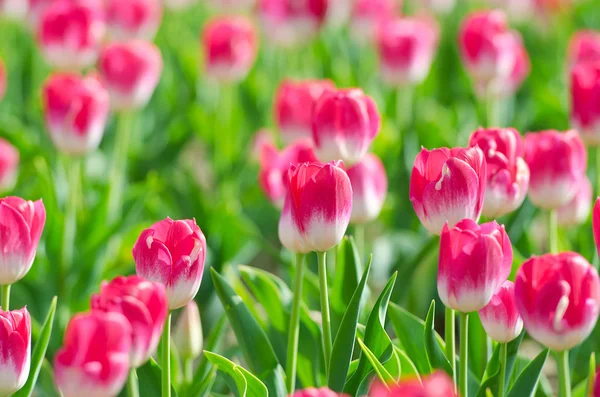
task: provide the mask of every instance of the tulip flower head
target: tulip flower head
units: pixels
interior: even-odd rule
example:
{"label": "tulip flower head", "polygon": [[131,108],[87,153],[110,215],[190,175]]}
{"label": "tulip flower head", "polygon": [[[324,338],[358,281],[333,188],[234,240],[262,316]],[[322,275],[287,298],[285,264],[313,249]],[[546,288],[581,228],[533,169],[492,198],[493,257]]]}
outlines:
{"label": "tulip flower head", "polygon": [[290,166],[288,173],[288,186],[285,202],[279,223],[279,238],[283,245],[293,253],[307,253],[313,251],[324,252],[336,246],[344,235],[350,220],[352,209],[352,190],[350,181],[340,161],[326,164],[314,162]]}
{"label": "tulip flower head", "polygon": [[105,12],[107,28],[111,38],[115,40],[126,40],[135,39],[152,40],[160,24],[162,15],[162,9],[159,0],[107,0]]}
{"label": "tulip flower head", "polygon": [[524,326],[530,336],[542,344],[556,351],[568,350],[579,344],[589,336],[596,323],[600,308],[600,281],[596,269],[587,262],[581,255],[571,252],[556,254],[549,254],[530,258],[518,270],[515,282],[515,292],[517,307],[523,319]]}
{"label": "tulip flower head", "polygon": [[600,197],[596,199],[594,206],[592,210],[592,224],[594,239],[597,249],[599,256],[600,254]]}
{"label": "tulip flower head", "polygon": [[572,67],[580,63],[600,61],[600,33],[592,30],[583,30],[575,33],[571,38],[568,49],[568,57],[569,65]]}
{"label": "tulip flower head", "polygon": [[440,371],[437,371],[432,374],[427,376],[421,381],[418,379],[411,379],[401,380],[398,384],[388,385],[387,387],[379,381],[374,382],[369,393],[369,397],[458,397],[452,379],[446,374]]}
{"label": "tulip flower head", "polygon": [[557,210],[557,220],[559,226],[568,227],[580,225],[588,219],[592,204],[593,190],[590,182],[586,175],[579,186],[576,194],[571,201]]}
{"label": "tulip flower head", "polygon": [[571,71],[571,123],[573,127],[579,131],[586,144],[595,146],[600,144],[600,60],[596,61],[581,62],[574,66]]}
{"label": "tulip flower head", "polygon": [[5,192],[11,190],[14,186],[17,179],[19,160],[19,152],[14,146],[4,139],[0,138],[0,192]]}
{"label": "tulip flower head", "polygon": [[378,217],[383,206],[387,193],[388,181],[384,165],[376,155],[368,153],[361,161],[347,170],[347,174],[350,180],[353,194],[352,203],[352,210],[351,223],[362,224],[370,222]]}
{"label": "tulip flower head", "polygon": [[353,37],[357,42],[365,44],[376,41],[381,26],[397,15],[397,5],[395,0],[357,0],[353,2],[350,19],[350,31]]}
{"label": "tulip flower head", "polygon": [[26,308],[12,311],[3,311],[0,307],[0,395],[5,396],[9,396],[23,387],[28,378],[30,370],[31,354],[31,322],[30,315]]}
{"label": "tulip flower head", "polygon": [[197,359],[202,353],[203,337],[201,321],[198,306],[194,301],[190,301],[184,308],[181,313],[175,326],[173,334],[173,340],[177,349],[178,354],[184,359]]}
{"label": "tulip flower head", "polygon": [[479,310],[479,316],[486,333],[494,340],[500,343],[507,343],[513,340],[519,336],[523,328],[523,321],[518,311],[515,300],[514,283],[506,280],[494,294],[489,302],[484,308]]}
{"label": "tulip flower head", "polygon": [[349,397],[346,395],[337,393],[331,390],[326,387],[319,388],[309,388],[297,391],[289,397]]}

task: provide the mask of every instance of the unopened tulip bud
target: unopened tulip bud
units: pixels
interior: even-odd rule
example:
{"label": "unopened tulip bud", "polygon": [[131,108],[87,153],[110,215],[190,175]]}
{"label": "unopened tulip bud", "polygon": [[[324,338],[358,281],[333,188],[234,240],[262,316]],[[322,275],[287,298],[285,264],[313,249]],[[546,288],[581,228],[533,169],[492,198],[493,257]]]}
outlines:
{"label": "unopened tulip bud", "polygon": [[387,192],[388,181],[384,165],[376,155],[369,153],[358,163],[346,171],[350,180],[353,194],[351,222],[359,224],[367,223],[376,219],[379,215],[383,206]]}
{"label": "unopened tulip bud", "polygon": [[14,187],[17,178],[19,161],[19,153],[17,149],[7,141],[1,138],[0,139],[0,193],[8,191]]}
{"label": "unopened tulip bud", "polygon": [[571,201],[557,210],[557,217],[558,225],[566,227],[576,226],[585,222],[588,218],[592,206],[593,190],[590,182],[586,175],[579,186],[577,192]]}
{"label": "unopened tulip bud", "polygon": [[600,145],[600,60],[577,63],[571,70],[571,120],[572,126],[580,132],[583,139],[588,145]]}
{"label": "unopened tulip bud", "polygon": [[288,0],[259,0],[258,10],[261,24],[265,33],[265,38],[277,45],[284,47],[290,47],[303,44],[315,37],[324,23],[327,16],[329,4],[330,0],[310,0],[306,1]]}
{"label": "unopened tulip bud", "polygon": [[0,395],[5,396],[9,396],[22,388],[27,380],[30,372],[31,352],[31,322],[30,315],[26,308],[12,311],[3,311],[0,307]]}
{"label": "unopened tulip bud", "polygon": [[195,359],[201,356],[203,344],[203,334],[199,310],[197,305],[194,301],[190,301],[184,308],[181,313],[175,326],[173,334],[173,338],[178,354],[184,359]]}
{"label": "unopened tulip bud", "polygon": [[513,340],[519,336],[523,328],[523,322],[516,305],[514,289],[514,284],[510,281],[505,281],[494,294],[489,302],[484,308],[479,310],[479,316],[486,332],[492,340],[502,343],[507,343]]}
{"label": "unopened tulip bud", "polygon": [[106,0],[105,12],[107,28],[111,39],[118,40],[140,39],[149,40],[153,39],[160,24],[162,15],[162,9],[159,0]]}

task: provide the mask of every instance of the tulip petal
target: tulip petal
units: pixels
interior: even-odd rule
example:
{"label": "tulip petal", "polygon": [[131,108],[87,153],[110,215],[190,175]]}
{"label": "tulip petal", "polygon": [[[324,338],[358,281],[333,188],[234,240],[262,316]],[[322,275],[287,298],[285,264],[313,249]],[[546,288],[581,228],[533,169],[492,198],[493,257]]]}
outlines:
{"label": "tulip petal", "polygon": [[162,283],[167,286],[170,283],[172,275],[172,258],[168,248],[160,241],[154,238],[155,229],[146,229],[141,234],[133,248],[133,254],[136,265],[136,271],[138,275],[148,280]]}

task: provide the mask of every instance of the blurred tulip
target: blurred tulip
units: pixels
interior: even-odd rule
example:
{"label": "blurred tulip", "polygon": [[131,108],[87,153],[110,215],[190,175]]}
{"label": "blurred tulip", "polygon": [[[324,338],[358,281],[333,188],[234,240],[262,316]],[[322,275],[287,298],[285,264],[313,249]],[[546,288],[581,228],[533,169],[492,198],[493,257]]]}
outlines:
{"label": "blurred tulip", "polygon": [[28,0],[0,0],[0,17],[4,16],[8,18],[19,20],[24,19],[27,13],[28,9]]}
{"label": "blurred tulip", "polygon": [[328,80],[314,80],[294,81],[286,79],[279,86],[276,93],[274,103],[274,108],[275,120],[282,138],[286,144],[290,144],[298,140],[307,138],[312,139],[312,133],[313,111],[315,104],[325,91],[334,91],[335,87],[333,83]]}
{"label": "blurred tulip", "polygon": [[358,163],[346,171],[350,180],[353,193],[351,223],[363,224],[370,222],[378,217],[383,206],[387,192],[388,182],[385,167],[379,158],[370,152]]}
{"label": "blurred tulip", "polygon": [[93,312],[75,315],[70,320],[65,332],[63,347],[57,352],[54,362],[54,374],[55,382],[63,397],[116,397],[125,384],[129,370],[129,356],[132,330],[126,318],[118,313]]}
{"label": "blurred tulip", "polygon": [[100,49],[101,40],[105,31],[105,25],[99,10],[93,7],[83,3],[60,0],[50,4],[41,17],[38,29],[38,44],[45,59],[53,67],[63,69],[79,69],[89,67],[96,62]]}
{"label": "blurred tulip", "polygon": [[500,343],[507,343],[513,340],[519,336],[523,328],[523,321],[518,311],[515,300],[514,283],[506,280],[494,294],[489,302],[484,308],[479,310],[479,316],[486,332],[491,339]]}
{"label": "blurred tulip", "polygon": [[97,149],[103,136],[109,112],[109,97],[108,93],[95,76],[82,77],[78,74],[66,73],[58,73],[50,76],[44,85],[42,94],[46,125],[53,143],[63,153],[75,155],[81,155]]}
{"label": "blurred tulip", "polygon": [[11,190],[16,183],[19,163],[19,152],[14,146],[4,139],[0,137],[0,192],[5,192]]}
{"label": "blurred tulip", "polygon": [[415,160],[411,176],[409,196],[415,211],[424,227],[432,234],[439,235],[446,222],[451,229],[457,222],[465,218],[478,221],[482,211],[486,186],[486,162],[483,152],[477,147],[467,149],[459,148],[448,149],[444,148],[430,150],[422,149]]}
{"label": "blurred tulip", "polygon": [[552,130],[535,133],[528,133],[525,137],[525,159],[530,169],[530,178],[529,197],[536,206],[548,210],[556,209],[570,202],[574,197],[580,185],[584,179],[587,166],[587,151],[578,133],[573,130],[562,133]]}
{"label": "blurred tulip", "polygon": [[142,41],[135,40],[126,42],[107,44],[100,57],[99,70],[102,81],[106,86],[110,95],[110,101],[112,108],[118,111],[139,109],[145,106],[149,101],[159,81],[163,66],[162,57],[159,49],[153,43]]}
{"label": "blurred tulip", "polygon": [[31,322],[30,315],[26,308],[19,309],[21,310],[7,311],[0,310],[0,396],[9,396],[23,387],[28,378],[30,370],[31,354]]}
{"label": "blurred tulip", "polygon": [[194,4],[198,2],[198,0],[162,0],[164,6],[170,9],[175,10],[181,10]]}
{"label": "blurred tulip", "polygon": [[4,64],[4,63],[1,58],[0,61],[0,100],[1,102],[6,92],[7,84],[7,79],[6,70]]}
{"label": "blurred tulip", "polygon": [[192,300],[185,306],[180,315],[174,329],[173,336],[173,340],[177,350],[177,354],[184,359],[196,359],[202,354],[203,338],[202,328],[199,310],[197,304]]}
{"label": "blurred tulip", "polygon": [[571,69],[571,120],[572,126],[580,132],[581,136],[588,145],[600,145],[600,60],[596,61],[580,62]]}
{"label": "blurred tulip", "polygon": [[288,186],[285,202],[279,223],[279,238],[283,245],[293,253],[324,252],[336,246],[344,235],[350,220],[352,209],[352,190],[350,181],[345,171],[341,167],[342,163],[338,161],[325,164],[314,162],[290,166],[288,173]]}
{"label": "blurred tulip", "polygon": [[0,233],[0,285],[10,285],[24,277],[30,269],[33,263],[38,245],[44,226],[46,218],[46,212],[41,199],[34,202],[11,196],[0,199]]}
{"label": "blurred tulip", "polygon": [[133,248],[133,254],[136,265],[136,271],[138,275],[148,280],[162,283],[166,286],[169,309],[173,310],[183,307],[193,299],[199,289],[204,269],[206,254],[206,240],[201,230],[196,224],[195,220],[174,220],[167,218],[154,224],[140,234]]}
{"label": "blurred tulip", "polygon": [[256,132],[253,138],[251,152],[253,160],[258,163],[264,162],[267,163],[271,161],[271,159],[277,156],[277,148],[275,144],[270,130],[263,128]]}
{"label": "blurred tulip", "polygon": [[350,32],[355,40],[361,43],[370,43],[375,41],[378,36],[380,27],[389,20],[396,16],[399,6],[395,0],[355,0],[351,11],[350,22]]}
{"label": "blurred tulip", "polygon": [[378,381],[374,382],[368,395],[370,397],[459,397],[455,391],[455,387],[451,378],[445,373],[441,371],[437,371],[432,374],[424,377],[421,381],[416,378],[401,380],[396,386],[395,384],[386,386]]}
{"label": "blurred tulip", "polygon": [[515,293],[517,306],[522,317],[525,328],[531,337],[542,344],[556,351],[568,350],[585,340],[590,334],[596,323],[600,307],[600,282],[597,271],[579,254],[571,252],[556,254],[548,254],[530,258],[518,270],[515,282]]}
{"label": "blurred tulip", "polygon": [[154,37],[160,24],[162,15],[162,9],[159,0],[106,0],[105,12],[107,28],[111,39],[118,40],[126,40],[135,39],[152,40]]}
{"label": "blurred tulip", "polygon": [[243,17],[223,17],[214,19],[206,24],[203,33],[202,41],[204,47],[205,67],[207,75],[219,81],[226,82],[236,82],[244,79],[253,65],[257,52],[257,41],[254,27],[251,21]]}
{"label": "blurred tulip", "polygon": [[600,197],[596,199],[592,212],[592,226],[595,244],[596,244],[598,254],[600,257]]}
{"label": "blurred tulip", "polygon": [[495,218],[512,212],[521,206],[527,193],[530,175],[529,168],[523,158],[525,150],[523,140],[519,133],[513,128],[480,128],[471,135],[468,146],[477,146],[483,151],[487,165],[487,183],[482,214],[487,217]]}
{"label": "blurred tulip", "polygon": [[320,388],[308,388],[301,390],[297,391],[289,397],[347,397],[346,395],[337,393],[331,390],[326,387],[322,387]]}
{"label": "blurred tulip", "polygon": [[362,90],[356,88],[333,91],[325,91],[314,105],[312,130],[316,156],[320,161],[327,162],[341,159],[349,167],[359,162],[367,152],[372,141],[379,132],[381,122],[379,112],[375,103],[372,98],[364,94]]}
{"label": "blurred tulip", "polygon": [[575,226],[582,224],[587,220],[590,213],[592,202],[593,190],[589,180],[586,175],[579,185],[577,192],[573,199],[567,204],[561,207],[557,211],[557,217],[558,225],[566,227]]}
{"label": "blurred tulip", "polygon": [[130,355],[130,365],[134,368],[139,367],[145,363],[156,350],[162,333],[167,315],[167,299],[164,285],[144,280],[136,276],[123,277],[119,276],[109,282],[103,282],[99,294],[93,295],[91,299],[91,309],[100,312],[114,312],[122,314],[126,317],[133,331],[132,335]]}
{"label": "blurred tulip", "polygon": [[401,86],[421,83],[427,76],[434,58],[438,43],[439,35],[439,27],[434,19],[404,17],[395,19],[383,24],[378,36],[378,44],[380,63],[380,72],[384,81],[388,84]]}
{"label": "blurred tulip", "polygon": [[569,65],[572,67],[582,62],[595,61],[600,61],[600,32],[589,30],[582,30],[575,33],[571,38],[568,49],[568,57]]}

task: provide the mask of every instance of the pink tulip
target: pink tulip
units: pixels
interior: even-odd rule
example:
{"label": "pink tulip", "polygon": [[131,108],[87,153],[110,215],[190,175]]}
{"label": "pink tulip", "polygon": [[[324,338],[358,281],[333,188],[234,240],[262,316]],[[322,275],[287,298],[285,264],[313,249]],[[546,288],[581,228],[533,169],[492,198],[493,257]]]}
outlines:
{"label": "pink tulip", "polygon": [[31,322],[30,315],[26,308],[19,309],[21,310],[7,311],[0,310],[0,395],[5,396],[9,396],[22,388],[27,380],[30,371],[31,351]]}
{"label": "pink tulip", "polygon": [[341,167],[342,163],[338,161],[325,164],[314,162],[290,166],[288,173],[288,188],[285,202],[279,223],[279,238],[283,245],[293,253],[324,252],[336,246],[344,235],[350,220],[352,209],[352,190],[350,181],[345,171]]}
{"label": "pink tulip", "polygon": [[6,70],[4,64],[4,63],[1,58],[0,61],[0,101],[2,100],[6,92],[7,84],[7,79]]}
{"label": "pink tulip", "polygon": [[431,150],[422,149],[415,160],[411,176],[409,196],[415,211],[424,227],[432,234],[439,235],[447,221],[450,228],[462,219],[466,218],[478,221],[482,211],[486,186],[486,161],[482,150],[477,147],[467,149],[457,148],[450,149],[444,148]]}
{"label": "pink tulip", "polygon": [[42,16],[38,28],[38,43],[42,53],[48,63],[55,68],[66,69],[79,69],[89,67],[95,63],[99,55],[101,40],[105,31],[105,24],[98,9],[85,3],[60,0],[50,4]]}
{"label": "pink tulip", "polygon": [[275,120],[278,126],[282,138],[286,144],[290,144],[298,140],[307,138],[312,139],[312,131],[313,109],[317,101],[325,91],[332,91],[336,89],[333,83],[328,80],[316,80],[294,81],[285,79],[278,87],[274,102],[274,108]]}
{"label": "pink tulip", "polygon": [[451,378],[445,372],[437,371],[432,374],[425,377],[421,380],[414,378],[401,380],[399,384],[388,385],[387,387],[378,381],[374,382],[368,395],[370,397],[459,397],[455,391],[455,387]]}
{"label": "pink tulip", "polygon": [[530,336],[542,344],[556,351],[562,351],[570,349],[580,343],[588,337],[596,323],[600,308],[600,280],[597,272],[581,255],[571,252],[556,254],[548,254],[530,258],[518,270],[515,282],[515,293],[517,306],[522,317],[525,328]]}
{"label": "pink tulip", "polygon": [[375,103],[372,98],[366,95],[359,89],[344,89],[335,91],[325,91],[316,103],[314,108],[312,129],[316,155],[319,160],[326,162],[341,159],[347,166],[351,166],[359,162],[367,152],[372,141],[378,133],[381,122],[379,112]]}
{"label": "pink tulip", "polygon": [[161,283],[166,286],[169,309],[173,310],[183,307],[193,299],[199,289],[203,273],[206,255],[206,240],[201,230],[196,224],[195,220],[174,220],[167,218],[154,224],[140,234],[133,248],[133,254],[136,265],[136,271],[138,275],[148,280]]}
{"label": "pink tulip", "polygon": [[344,394],[340,394],[335,392],[331,390],[326,387],[319,388],[309,388],[297,391],[293,394],[289,397],[348,397]]}
{"label": "pink tulip", "polygon": [[70,320],[65,333],[63,347],[57,352],[54,362],[54,372],[55,382],[63,397],[79,397],[83,396],[98,397],[115,397],[125,385],[129,370],[129,356],[132,330],[127,319],[119,313],[106,313],[94,311],[89,313],[75,315]]}
{"label": "pink tulip", "polygon": [[600,33],[592,30],[582,30],[573,34],[569,43],[568,52],[568,57],[569,65],[572,67],[582,62],[595,61],[600,61]]}
{"label": "pink tulip", "polygon": [[178,355],[184,359],[196,359],[202,354],[203,336],[201,321],[198,306],[194,301],[190,301],[183,309],[174,328],[173,335],[173,341],[175,344]]}
{"label": "pink tulip", "polygon": [[484,308],[479,310],[479,316],[486,333],[494,340],[500,343],[507,343],[513,340],[519,336],[523,328],[523,321],[517,309],[515,298],[514,283],[506,280],[494,294],[489,302]]}
{"label": "pink tulip", "polygon": [[161,53],[154,44],[143,41],[134,40],[126,42],[109,44],[102,52],[99,63],[99,71],[103,82],[106,86],[110,95],[111,106],[116,110],[129,110],[138,109],[145,106],[149,101],[159,81],[163,66]]}
{"label": "pink tulip", "polygon": [[358,41],[362,43],[367,43],[374,42],[377,38],[381,26],[396,15],[399,7],[395,0],[356,0],[353,5],[350,18],[350,31],[353,37]]}
{"label": "pink tulip", "polygon": [[592,212],[592,226],[595,244],[597,248],[598,253],[600,256],[600,197],[596,199]]}
{"label": "pink tulip", "polygon": [[17,149],[7,141],[1,138],[0,139],[0,192],[10,191],[16,183],[19,163],[19,153]]}
{"label": "pink tulip", "polygon": [[362,224],[370,222],[378,217],[383,206],[387,192],[388,182],[384,165],[376,155],[369,153],[358,163],[346,171],[350,180],[353,193],[351,223]]}
{"label": "pink tulip", "polygon": [[160,24],[162,15],[162,9],[159,0],[106,0],[105,12],[106,18],[107,28],[111,38],[117,40],[141,39],[148,40],[152,40]]}
{"label": "pink tulip", "polygon": [[480,146],[486,158],[487,168],[487,182],[482,215],[491,218],[496,218],[514,211],[521,206],[527,193],[530,175],[529,168],[523,158],[525,150],[523,140],[519,133],[513,128],[492,128],[488,129],[480,128],[470,136],[469,147]]}
{"label": "pink tulip", "polygon": [[28,0],[0,0],[0,17],[4,16],[11,19],[22,20],[26,16],[28,9]]}
{"label": "pink tulip", "polygon": [[[488,92],[486,93],[499,97],[504,97],[512,95],[517,92],[531,71],[531,63],[526,49],[524,46],[520,35],[514,32],[510,32],[509,41],[512,45],[511,49],[513,52],[513,62],[509,74],[505,78],[499,79],[487,87]],[[481,97],[483,94],[483,87],[479,87],[479,91]]]}
{"label": "pink tulip", "polygon": [[46,218],[46,212],[41,199],[34,202],[11,196],[0,199],[0,233],[0,285],[10,285],[24,277],[30,269],[33,263]]}
{"label": "pink tulip", "polygon": [[100,293],[91,297],[91,306],[93,310],[100,312],[116,312],[124,315],[134,331],[132,335],[130,357],[130,365],[135,368],[144,364],[155,351],[162,333],[167,314],[167,299],[164,284],[150,282],[135,276],[124,277],[120,276],[109,282],[103,282]]}
{"label": "pink tulip", "polygon": [[511,270],[513,256],[512,247],[503,225],[498,225],[495,221],[479,225],[471,219],[464,219],[451,228],[446,224],[442,231],[440,243],[440,251],[438,269],[438,292],[441,300],[448,307],[461,312],[467,313],[479,310],[487,305],[496,291],[507,279]]}
{"label": "pink tulip", "polygon": [[577,193],[571,201],[557,210],[557,217],[558,225],[566,227],[576,226],[582,224],[587,220],[590,213],[592,202],[593,190],[589,180],[586,175],[578,187]]}
{"label": "pink tulip", "polygon": [[600,144],[600,60],[596,61],[580,62],[571,69],[571,122],[574,128],[580,131],[582,137],[588,145],[596,145]]}
{"label": "pink tulip", "polygon": [[587,165],[587,151],[578,133],[573,130],[562,133],[552,130],[535,133],[528,133],[525,137],[525,159],[530,169],[530,179],[529,196],[532,202],[538,207],[549,210],[556,209],[570,202],[574,197],[585,176]]}
{"label": "pink tulip", "polygon": [[77,74],[67,73],[59,73],[50,76],[43,86],[43,101],[46,125],[52,140],[57,148],[66,154],[81,155],[94,150],[98,147],[103,136],[109,112],[109,97],[108,93],[95,76],[83,77]]}

